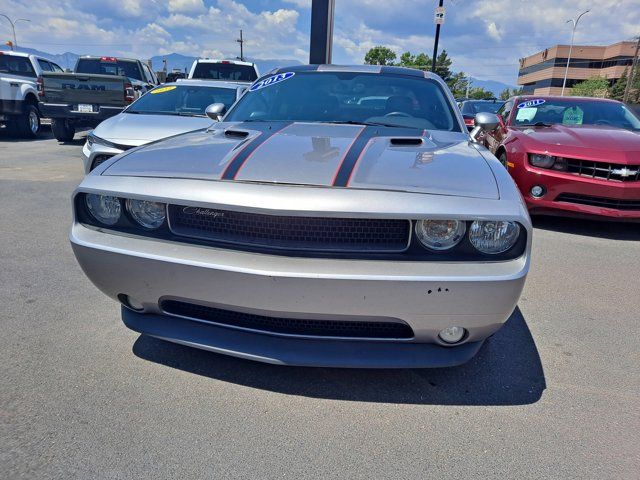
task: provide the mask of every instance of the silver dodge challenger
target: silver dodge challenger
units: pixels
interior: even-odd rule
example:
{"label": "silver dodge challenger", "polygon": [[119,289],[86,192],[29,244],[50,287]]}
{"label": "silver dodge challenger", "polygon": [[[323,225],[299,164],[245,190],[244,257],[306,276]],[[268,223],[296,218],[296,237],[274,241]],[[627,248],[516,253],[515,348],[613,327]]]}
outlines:
{"label": "silver dodge challenger", "polygon": [[[316,65],[276,69],[254,83],[240,100],[212,127],[152,143],[106,160],[85,178],[73,195],[74,220],[70,236],[74,253],[84,272],[99,289],[122,304],[122,320],[132,330],[161,339],[224,354],[281,365],[386,368],[441,367],[459,365],[473,357],[487,338],[503,326],[518,302],[530,264],[532,228],[523,200],[505,168],[484,148],[472,140],[445,82],[430,73],[397,67]],[[491,129],[494,116],[486,115],[477,122]]]}

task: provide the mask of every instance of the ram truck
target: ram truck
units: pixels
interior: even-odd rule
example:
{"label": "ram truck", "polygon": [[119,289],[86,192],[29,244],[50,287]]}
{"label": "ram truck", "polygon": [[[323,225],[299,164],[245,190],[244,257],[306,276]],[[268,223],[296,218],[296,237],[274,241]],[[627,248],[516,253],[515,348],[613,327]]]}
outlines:
{"label": "ram truck", "polygon": [[57,140],[63,142],[71,141],[79,128],[94,128],[104,120],[118,114],[128,105],[159,83],[156,76],[148,65],[140,60],[110,57],[87,57],[79,57],[73,73],[61,73],[57,72],[43,74],[39,80],[38,85],[41,112],[52,120],[52,132]]}
{"label": "ram truck", "polygon": [[37,137],[41,128],[41,113],[38,107],[37,78],[45,72],[62,72],[62,68],[53,62],[45,58],[20,52],[6,51],[0,51],[0,125],[4,125],[10,135],[31,138]]}

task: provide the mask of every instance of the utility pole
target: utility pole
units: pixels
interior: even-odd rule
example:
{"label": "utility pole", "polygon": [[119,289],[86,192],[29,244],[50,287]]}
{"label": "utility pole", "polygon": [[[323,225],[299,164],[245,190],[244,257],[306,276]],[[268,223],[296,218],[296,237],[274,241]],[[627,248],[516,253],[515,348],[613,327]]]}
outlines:
{"label": "utility pole", "polygon": [[465,98],[467,99],[469,98],[469,94],[471,83],[471,78],[469,75],[467,78],[466,93]]}
{"label": "utility pole", "polygon": [[18,46],[17,41],[15,28],[15,24],[19,22],[19,21],[30,22],[30,20],[21,18],[17,19],[13,21],[6,15],[0,13],[0,17],[1,16],[7,19],[11,25],[13,34],[13,45],[12,50],[17,50]]}
{"label": "utility pole", "polygon": [[436,74],[436,65],[438,46],[441,26],[444,21],[444,13],[443,0],[439,0],[439,4],[437,9],[435,13],[434,20],[436,24],[436,31],[435,35],[432,62],[432,66],[431,71]]}
{"label": "utility pole", "polygon": [[239,57],[241,61],[244,61],[243,46],[244,42],[243,37],[243,31],[241,28],[240,33],[240,38],[235,41],[240,44],[240,57]]}
{"label": "utility pole", "polygon": [[640,45],[640,36],[638,36],[637,39],[636,47],[632,64],[630,73],[627,78],[627,84],[626,84],[623,98],[623,102],[626,103],[628,99],[637,71],[639,59]]}
{"label": "utility pole", "polygon": [[561,93],[561,96],[564,96],[564,93],[566,85],[568,70],[570,64],[575,33],[578,23],[582,16],[590,12],[590,10],[587,10],[582,13],[575,19],[570,19],[565,23],[572,23],[573,25],[569,52],[567,60]]}
{"label": "utility pole", "polygon": [[335,0],[312,0],[311,15],[310,48],[309,64],[330,64],[332,60],[333,28],[334,22]]}

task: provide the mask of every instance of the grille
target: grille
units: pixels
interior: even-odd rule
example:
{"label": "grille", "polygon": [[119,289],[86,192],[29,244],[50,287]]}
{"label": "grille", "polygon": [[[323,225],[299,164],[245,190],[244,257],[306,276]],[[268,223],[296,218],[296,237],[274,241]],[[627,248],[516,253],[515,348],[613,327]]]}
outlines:
{"label": "grille", "polygon": [[630,200],[626,200],[614,199],[575,194],[561,194],[555,200],[559,201],[592,206],[608,208],[620,210],[640,210],[640,199]]}
{"label": "grille", "polygon": [[176,235],[247,246],[278,249],[335,252],[402,252],[408,247],[411,229],[411,224],[409,220],[336,218],[279,216],[171,205],[169,209],[170,228]]}
{"label": "grille", "polygon": [[92,164],[91,166],[91,170],[95,169],[97,167],[112,157],[114,155],[97,155],[94,159]]}
{"label": "grille", "polygon": [[271,333],[307,336],[330,337],[393,339],[408,339],[413,338],[413,331],[407,324],[397,322],[346,321],[302,319],[271,317],[214,308],[180,301],[168,300],[161,303],[162,310],[167,314],[181,316],[232,327],[256,330]]}
{"label": "grille", "polygon": [[604,179],[611,181],[625,182],[636,181],[640,181],[640,166],[626,165],[617,164],[602,162],[595,162],[591,161],[567,158],[567,172],[584,177]]}

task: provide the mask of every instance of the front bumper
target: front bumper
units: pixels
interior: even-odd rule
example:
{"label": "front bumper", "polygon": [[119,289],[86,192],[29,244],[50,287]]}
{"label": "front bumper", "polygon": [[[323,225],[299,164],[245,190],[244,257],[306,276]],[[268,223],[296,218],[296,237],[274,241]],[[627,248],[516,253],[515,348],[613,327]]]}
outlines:
{"label": "front bumper", "polygon": [[[108,233],[75,223],[70,234],[73,251],[85,273],[100,290],[116,300],[120,294],[127,295],[145,307],[140,314],[123,309],[124,324],[137,331],[179,343],[246,358],[280,364],[344,367],[433,367],[458,365],[472,357],[485,339],[499,329],[513,312],[524,284],[529,265],[528,254],[514,260],[488,263],[404,262],[299,258],[235,251]],[[401,321],[410,326],[415,336],[407,340],[335,339],[256,332],[166,315],[159,304],[166,299],[187,301],[222,309],[268,316],[326,320]],[[465,327],[469,333],[462,345],[449,348],[439,340],[438,331],[453,325]]]}
{"label": "front bumper", "polygon": [[[549,214],[554,215],[636,221],[640,220],[640,209],[633,209],[609,208],[605,206],[588,205],[571,201],[563,201],[561,195],[583,197],[613,201],[617,200],[626,201],[640,201],[640,182],[618,182],[580,176],[534,167],[528,164],[527,159],[519,159],[509,170],[521,191],[531,214]],[[535,198],[530,194],[531,188],[536,185],[544,186],[546,193],[542,198]]]}

